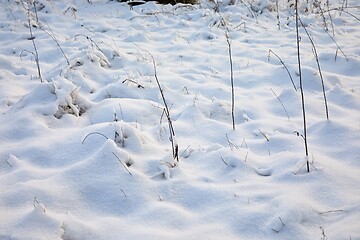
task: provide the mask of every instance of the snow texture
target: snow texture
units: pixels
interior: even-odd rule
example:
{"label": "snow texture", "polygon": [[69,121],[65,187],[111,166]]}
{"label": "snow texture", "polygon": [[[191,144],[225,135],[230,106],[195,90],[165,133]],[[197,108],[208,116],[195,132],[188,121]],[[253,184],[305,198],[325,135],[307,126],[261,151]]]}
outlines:
{"label": "snow texture", "polygon": [[[133,7],[117,1],[86,0],[0,0],[0,239],[52,240],[137,239],[323,239],[360,239],[360,27],[359,23],[360,11],[357,0],[299,1],[298,12],[304,26],[299,29],[300,37],[301,70],[305,101],[308,157],[305,153],[296,40],[294,1],[270,0],[201,1],[194,5],[162,5],[152,2]],[[321,67],[329,113],[327,121],[317,56]],[[231,56],[233,69],[235,131],[232,126]],[[309,32],[316,47],[317,58],[304,28]],[[166,115],[162,92],[169,110],[169,120]],[[173,126],[173,144],[169,139]]]}

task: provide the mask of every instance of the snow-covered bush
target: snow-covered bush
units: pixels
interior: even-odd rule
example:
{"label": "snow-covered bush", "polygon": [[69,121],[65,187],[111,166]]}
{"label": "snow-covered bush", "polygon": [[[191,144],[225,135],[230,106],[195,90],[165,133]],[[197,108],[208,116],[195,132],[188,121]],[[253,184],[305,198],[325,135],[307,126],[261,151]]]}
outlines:
{"label": "snow-covered bush", "polygon": [[81,96],[80,91],[80,87],[76,86],[67,79],[61,77],[57,77],[57,78],[53,80],[53,92],[56,96],[56,103],[58,107],[58,111],[53,115],[57,118],[61,118],[65,114],[71,114],[77,117],[81,116],[87,109],[91,107],[91,102],[86,99],[85,97]]}

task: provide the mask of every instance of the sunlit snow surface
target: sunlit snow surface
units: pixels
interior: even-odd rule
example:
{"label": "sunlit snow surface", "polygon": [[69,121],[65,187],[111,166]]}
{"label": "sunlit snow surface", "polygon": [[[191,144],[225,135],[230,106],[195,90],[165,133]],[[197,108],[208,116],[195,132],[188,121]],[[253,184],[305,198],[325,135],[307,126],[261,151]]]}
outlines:
{"label": "sunlit snow surface", "polygon": [[[98,0],[47,1],[1,0],[0,15],[0,239],[90,239],[329,239],[360,239],[360,38],[359,9],[357,0],[324,2],[319,7],[299,1],[299,14],[315,44],[322,72],[329,110],[329,120],[326,119],[321,81],[312,46],[304,30],[300,29],[301,40],[300,45],[309,152],[310,174],[306,170],[303,123],[298,72],[294,8],[288,1],[278,1],[280,25],[278,25],[276,1],[225,1],[215,4],[204,0],[197,5],[158,5],[153,2],[131,8],[126,3]],[[179,163],[174,162],[164,106],[154,74],[154,63],[159,81],[169,109],[180,157]],[[235,130],[232,129],[232,112],[229,52],[226,35],[230,42],[235,92]],[[43,83],[39,80],[34,43],[37,50]],[[286,70],[275,54],[279,56],[293,78],[295,89]]]}

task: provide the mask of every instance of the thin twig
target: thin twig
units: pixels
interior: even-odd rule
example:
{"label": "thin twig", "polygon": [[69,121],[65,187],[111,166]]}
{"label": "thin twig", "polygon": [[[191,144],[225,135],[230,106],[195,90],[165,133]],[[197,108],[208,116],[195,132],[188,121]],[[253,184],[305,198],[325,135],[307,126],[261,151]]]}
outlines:
{"label": "thin twig", "polygon": [[64,16],[70,9],[72,12],[72,14],[76,20],[76,15],[77,9],[75,7],[71,6],[69,6],[64,12]]}
{"label": "thin twig", "polygon": [[288,120],[290,120],[289,114],[288,113],[284,105],[281,100],[278,96],[273,90],[271,87],[270,89],[272,92],[276,97],[281,104],[287,116]]}
{"label": "thin twig", "polygon": [[34,198],[34,203],[33,204],[35,209],[36,207],[36,203],[39,207],[40,205],[40,207],[44,213],[46,213],[46,209],[45,206],[44,206],[41,204],[40,203],[37,199],[36,195]]}
{"label": "thin twig", "polygon": [[31,52],[27,50],[22,50],[19,54],[20,59],[22,60],[23,51],[24,52],[28,52],[26,53],[32,54],[36,59],[36,56],[34,52]]}
{"label": "thin twig", "polygon": [[246,25],[246,24],[247,23],[243,22],[241,23],[232,29],[234,30],[234,31],[238,29],[239,28],[240,29],[243,24],[245,33],[247,32]]}
{"label": "thin twig", "polygon": [[280,21],[279,8],[278,4],[278,0],[276,0],[276,8],[277,14],[276,18],[277,16],[277,22],[278,28],[280,31],[280,24],[281,26]]}
{"label": "thin twig", "polygon": [[324,14],[324,10],[322,8],[320,3],[317,5],[320,11],[320,14],[323,20],[324,24],[324,29],[328,32],[329,29],[328,28],[325,15]]}
{"label": "thin twig", "polygon": [[[99,51],[105,55],[105,54],[102,50],[94,40],[88,36],[83,34],[77,34],[76,33],[75,38],[78,36],[82,36],[86,38],[86,39],[90,41],[90,43],[96,47]],[[106,63],[108,64],[107,61]]]}
{"label": "thin twig", "polygon": [[328,30],[327,32],[325,28],[324,30],[335,44],[347,61],[349,61],[349,60],[345,54],[342,50],[340,46],[339,46],[335,40],[328,32]]}
{"label": "thin twig", "polygon": [[[360,21],[360,18],[349,12],[345,10],[343,9],[345,8],[332,8],[334,9],[330,9],[327,11],[341,10],[343,12],[344,12],[352,17],[357,20]],[[352,7],[355,8],[360,8],[360,6],[355,6],[357,7]]]}
{"label": "thin twig", "polygon": [[232,106],[231,104],[232,121],[232,125],[234,131],[235,129],[235,117],[234,113],[235,103],[235,99],[234,82],[233,66],[232,55],[232,51],[230,39],[227,31],[225,35],[226,36],[226,40],[228,45],[228,50],[230,66],[230,72],[231,90],[231,100]]}
{"label": "thin twig", "polygon": [[267,141],[269,141],[269,139],[263,131],[260,130],[262,129],[258,129],[259,131],[266,140]]}
{"label": "thin twig", "polygon": [[178,149],[178,145],[179,144],[175,143],[175,132],[173,127],[172,122],[170,115],[170,111],[163,92],[163,88],[161,87],[160,82],[157,75],[157,69],[156,62],[154,57],[148,50],[140,48],[142,50],[148,53],[150,56],[152,60],[153,66],[154,76],[160,93],[163,101],[164,107],[164,112],[167,118],[168,123],[169,127],[170,134],[169,139],[171,143],[172,147],[172,149],[173,159],[175,159],[178,163],[179,161]]}
{"label": "thin twig", "polygon": [[268,61],[270,61],[270,53],[274,54],[279,60],[282,65],[283,65],[287,72],[290,79],[295,90],[296,92],[297,90],[297,89],[294,82],[289,70],[288,69],[287,67],[281,58],[274,52],[270,49],[269,50],[268,57]]}
{"label": "thin twig", "polygon": [[[310,163],[307,158],[307,161],[302,165],[301,166],[296,172],[293,173],[295,174],[296,176],[298,172],[306,165],[309,166],[307,165],[311,166],[310,165],[316,170],[319,170],[313,165],[315,164]],[[310,171],[309,169],[308,172]]]}
{"label": "thin twig", "polygon": [[[335,35],[334,25],[333,22],[332,17],[330,11],[328,11],[328,13],[332,29],[332,33],[334,37]],[[329,7],[329,0],[326,1],[327,10],[331,9]]]}
{"label": "thin twig", "polygon": [[[181,158],[190,147],[190,144],[182,153],[179,157],[179,160]],[[185,156],[185,158],[186,158],[186,157]]]}
{"label": "thin twig", "polygon": [[231,41],[229,35],[230,31],[224,18],[222,17],[220,12],[218,13],[220,16],[222,25],[225,27],[225,36],[228,47],[228,52],[230,67],[230,73],[231,91],[231,109],[232,123],[232,127],[234,131],[235,129],[235,112],[234,114],[235,106],[235,99],[234,80],[233,64],[232,55],[232,50]]}
{"label": "thin twig", "polygon": [[112,152],[113,154],[118,160],[125,169],[129,174],[129,175],[133,175],[132,174],[121,160],[114,152]]}
{"label": "thin twig", "polygon": [[44,29],[40,28],[43,31],[49,36],[53,39],[63,55],[68,65],[70,66],[70,63],[66,55],[56,38],[52,30],[48,24],[46,24],[48,23],[44,21],[48,28],[49,28],[50,32],[50,33]]}
{"label": "thin twig", "polygon": [[281,229],[282,228],[285,226],[285,225],[282,219],[280,218],[282,217],[278,217],[282,224],[282,225],[280,229],[280,230],[279,230],[272,228],[273,231],[277,233],[279,233]]}
{"label": "thin twig", "polygon": [[229,165],[228,164],[221,155],[221,158],[225,165]]}
{"label": "thin twig", "polygon": [[339,12],[339,16],[341,16],[342,12],[343,8],[344,10],[345,3],[347,6],[347,0],[343,0],[340,11]]}
{"label": "thin twig", "polygon": [[239,1],[245,6],[252,16],[256,19],[256,23],[258,23],[257,15],[252,11],[251,7],[250,7],[242,0]]}
{"label": "thin twig", "polygon": [[248,146],[245,140],[245,139],[244,137],[240,147],[243,147],[243,143],[245,146],[247,150],[248,148]]}
{"label": "thin twig", "polygon": [[305,105],[305,101],[303,88],[302,73],[301,68],[300,49],[300,44],[299,27],[299,23],[298,4],[298,0],[295,0],[296,23],[296,33],[297,53],[298,65],[300,84],[301,100],[302,106],[303,124],[304,138],[305,152],[306,158],[307,172],[310,172],[310,168],[308,158],[308,153],[307,136],[306,117]]}
{"label": "thin twig", "polygon": [[282,219],[281,218],[280,216],[279,219],[281,222],[284,227],[285,225]]}
{"label": "thin twig", "polygon": [[161,113],[159,124],[161,125],[162,124],[162,120],[165,114],[165,108],[162,108],[162,115]]}
{"label": "thin twig", "polygon": [[120,103],[118,104],[119,106],[121,117],[121,119],[124,120],[124,117],[121,105]]}
{"label": "thin twig", "polygon": [[35,60],[37,67],[38,75],[41,82],[43,82],[41,71],[39,59],[39,56],[35,42],[35,36],[33,35],[31,22],[30,17],[30,11],[28,8],[28,21],[30,36],[29,40],[31,40],[34,48],[35,54]]}
{"label": "thin twig", "polygon": [[8,162],[9,161],[5,159],[5,161],[12,169],[12,165]]}
{"label": "thin twig", "polygon": [[34,11],[36,18],[36,22],[39,22],[37,11],[36,5],[36,1],[34,1],[33,4]]}
{"label": "thin twig", "polygon": [[123,83],[127,82],[126,81],[136,84],[138,88],[140,88],[144,89],[144,86],[143,86],[135,81],[130,79],[126,79],[121,82]]}
{"label": "thin twig", "polygon": [[307,29],[301,20],[301,18],[299,18],[299,20],[307,35],[312,45],[314,55],[316,60],[319,73],[321,81],[322,87],[323,95],[325,106],[325,111],[327,120],[329,120],[329,114],[327,101],[326,94],[325,90],[324,81],[321,69],[317,52],[315,45]]}
{"label": "thin twig", "polygon": [[100,135],[106,138],[106,139],[110,139],[108,137],[103,134],[99,132],[92,132],[88,134],[87,134],[83,140],[82,141],[82,145],[84,143],[87,138],[91,135],[96,134]]}
{"label": "thin twig", "polygon": [[239,149],[239,146],[238,146],[230,141],[230,139],[229,139],[227,134],[225,134],[230,148],[232,151],[232,148]]}
{"label": "thin twig", "polygon": [[124,197],[127,197],[126,193],[121,189],[120,188],[121,191],[124,195]]}
{"label": "thin twig", "polygon": [[336,210],[331,210],[317,213],[321,215],[323,214],[334,213],[339,212],[343,212],[346,210],[338,209]]}

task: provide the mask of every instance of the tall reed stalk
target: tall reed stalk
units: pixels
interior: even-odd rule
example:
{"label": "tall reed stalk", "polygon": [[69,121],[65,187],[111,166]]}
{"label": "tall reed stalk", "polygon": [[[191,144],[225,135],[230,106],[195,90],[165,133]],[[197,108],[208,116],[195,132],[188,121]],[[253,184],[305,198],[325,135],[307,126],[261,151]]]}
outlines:
{"label": "tall reed stalk", "polygon": [[307,172],[310,172],[310,169],[308,157],[309,156],[308,152],[307,133],[306,117],[305,102],[303,87],[303,83],[301,67],[300,48],[299,24],[298,4],[298,0],[295,0],[295,8],[296,28],[296,32],[297,54],[298,66],[299,76],[300,86],[301,100],[302,106],[303,126],[303,136],[305,148]]}

